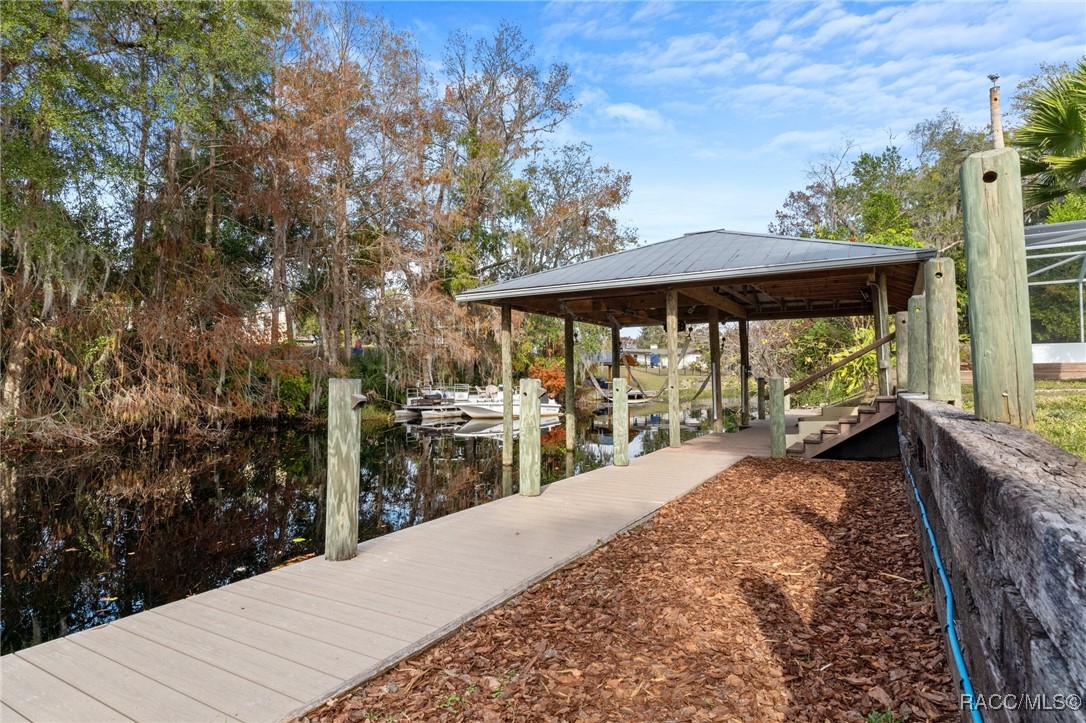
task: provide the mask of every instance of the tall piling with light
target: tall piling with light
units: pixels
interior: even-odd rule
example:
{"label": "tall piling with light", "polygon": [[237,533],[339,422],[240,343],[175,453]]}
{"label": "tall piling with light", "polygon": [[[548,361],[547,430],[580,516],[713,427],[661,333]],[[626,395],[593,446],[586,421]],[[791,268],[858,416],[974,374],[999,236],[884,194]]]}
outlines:
{"label": "tall piling with light", "polygon": [[1024,428],[1032,428],[1035,414],[1031,337],[1019,155],[1013,148],[1002,148],[973,154],[964,161],[961,170],[962,201],[967,269],[968,313],[972,351],[974,410],[978,419],[1011,423]]}

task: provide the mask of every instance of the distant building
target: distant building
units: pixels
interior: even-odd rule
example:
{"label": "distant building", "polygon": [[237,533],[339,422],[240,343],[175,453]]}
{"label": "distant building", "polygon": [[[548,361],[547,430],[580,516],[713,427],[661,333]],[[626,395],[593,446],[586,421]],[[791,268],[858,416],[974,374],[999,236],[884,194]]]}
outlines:
{"label": "distant building", "polygon": [[[662,349],[655,346],[647,348],[633,348],[623,349],[623,353],[631,356],[636,360],[637,365],[649,368],[667,368],[668,356],[666,347]],[[690,350],[678,360],[679,369],[684,370],[700,363],[701,357],[700,351]]]}
{"label": "distant building", "polygon": [[[622,354],[633,361],[633,366],[639,366],[649,369],[658,368],[667,369],[667,350],[654,347],[647,348],[622,348]],[[597,375],[609,377],[612,361],[611,352],[601,352],[590,356],[588,360],[597,370]],[[690,350],[679,359],[679,370],[688,369],[700,363],[701,353],[695,350]]]}

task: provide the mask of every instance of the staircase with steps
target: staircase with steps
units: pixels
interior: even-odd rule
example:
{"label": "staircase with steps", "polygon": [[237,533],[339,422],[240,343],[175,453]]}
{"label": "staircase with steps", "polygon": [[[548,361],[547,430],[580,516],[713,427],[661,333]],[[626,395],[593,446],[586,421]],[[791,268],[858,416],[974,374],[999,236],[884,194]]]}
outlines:
{"label": "staircase with steps", "polygon": [[[877,396],[871,405],[866,405],[855,408],[855,413],[838,417],[836,423],[823,418],[821,427],[809,433],[805,433],[809,427],[804,420],[800,420],[801,440],[790,445],[787,450],[789,456],[807,458],[816,458],[850,439],[855,439],[871,430],[881,423],[895,416],[897,411],[897,402],[895,396]],[[831,409],[827,407],[823,414]]]}

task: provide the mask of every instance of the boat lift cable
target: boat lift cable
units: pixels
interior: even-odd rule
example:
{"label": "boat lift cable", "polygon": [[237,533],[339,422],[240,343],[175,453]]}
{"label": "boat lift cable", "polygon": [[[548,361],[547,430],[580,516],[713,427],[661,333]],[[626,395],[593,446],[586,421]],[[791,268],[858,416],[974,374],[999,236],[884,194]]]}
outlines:
{"label": "boat lift cable", "polygon": [[926,509],[911,471],[903,459],[903,466],[912,487],[913,493],[919,507],[923,524],[927,534],[934,561],[945,593],[946,611],[946,623],[945,630],[956,666],[961,675],[963,692],[969,704],[972,723],[983,723],[983,719],[976,704],[976,699],[959,642],[954,621],[954,604],[953,595],[947,574],[943,565],[934,533],[929,521]]}

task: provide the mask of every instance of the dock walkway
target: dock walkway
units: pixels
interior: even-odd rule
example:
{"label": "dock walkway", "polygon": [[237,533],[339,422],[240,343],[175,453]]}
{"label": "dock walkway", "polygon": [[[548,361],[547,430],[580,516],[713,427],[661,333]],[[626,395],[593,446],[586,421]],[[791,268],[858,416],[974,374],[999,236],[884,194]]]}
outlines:
{"label": "dock walkway", "polygon": [[712,435],[635,459],[625,468],[609,466],[549,485],[538,498],[512,496],[361,543],[358,557],[346,562],[307,560],[0,658],[0,721],[34,721],[274,721],[295,715],[412,655],[567,564],[748,455],[769,456],[769,422],[759,422],[738,434]]}

